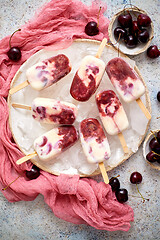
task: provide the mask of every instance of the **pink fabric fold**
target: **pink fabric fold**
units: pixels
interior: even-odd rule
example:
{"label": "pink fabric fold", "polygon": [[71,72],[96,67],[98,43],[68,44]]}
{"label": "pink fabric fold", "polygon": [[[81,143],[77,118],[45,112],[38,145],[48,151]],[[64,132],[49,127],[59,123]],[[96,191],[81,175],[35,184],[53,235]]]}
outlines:
{"label": "pink fabric fold", "polygon": [[[102,40],[104,37],[108,37],[108,28],[109,20],[103,15],[106,9],[105,5],[99,2],[93,2],[91,6],[85,6],[82,2],[70,0],[53,0],[46,4],[36,13],[35,17],[26,24],[21,27],[21,31],[15,34],[11,42],[12,46],[16,46],[20,47],[22,53],[22,57],[20,61],[16,63],[9,60],[6,53],[9,49],[9,35],[0,41],[0,155],[1,159],[0,164],[0,189],[6,186],[13,181],[19,176],[19,178],[4,191],[2,191],[3,195],[11,202],[20,201],[32,201],[41,193],[44,197],[44,201],[49,205],[56,216],[67,221],[77,224],[88,224],[98,229],[102,229],[110,231],[122,230],[123,231],[128,231],[130,227],[130,222],[134,220],[132,208],[126,204],[122,204],[117,201],[112,191],[110,186],[103,183],[99,183],[89,178],[80,179],[77,175],[73,176],[65,175],[55,176],[41,170],[40,176],[34,180],[28,180],[25,176],[25,170],[29,170],[33,164],[26,163],[17,166],[16,161],[23,156],[14,141],[9,126],[8,119],[9,115],[8,106],[6,100],[10,86],[11,81],[16,72],[23,63],[33,54],[43,48],[52,49],[62,49],[71,45],[74,39],[81,38],[89,38],[98,40]],[[90,37],[85,34],[84,29],[87,22],[92,20],[97,21],[97,18],[100,5],[102,8],[99,18],[99,25],[100,33],[94,37]]]}

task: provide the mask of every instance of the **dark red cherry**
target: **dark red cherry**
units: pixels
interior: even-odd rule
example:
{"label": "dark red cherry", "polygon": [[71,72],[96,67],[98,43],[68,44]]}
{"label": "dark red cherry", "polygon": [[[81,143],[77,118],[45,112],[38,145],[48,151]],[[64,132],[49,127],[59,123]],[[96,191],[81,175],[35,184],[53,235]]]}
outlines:
{"label": "dark red cherry", "polygon": [[40,170],[37,166],[33,165],[30,171],[26,171],[26,177],[31,180],[34,179],[38,178],[40,174]]}
{"label": "dark red cherry", "polygon": [[117,191],[120,187],[120,183],[118,179],[119,178],[113,177],[109,180],[110,187],[111,185],[112,191],[116,192],[114,191]]}
{"label": "dark red cherry", "polygon": [[125,189],[118,189],[115,194],[117,199],[120,203],[123,203],[127,201],[128,199],[128,191]]}
{"label": "dark red cherry", "polygon": [[137,20],[138,26],[143,27],[147,27],[151,24],[151,20],[150,17],[144,14],[139,14],[137,18]]}
{"label": "dark red cherry", "polygon": [[147,50],[147,56],[150,58],[156,58],[160,56],[160,52],[157,46],[155,45],[150,46]]}
{"label": "dark red cherry", "polygon": [[138,40],[136,36],[134,35],[130,35],[132,34],[128,35],[129,36],[125,37],[124,42],[125,40],[125,45],[129,48],[133,48],[137,46],[138,42]]}
{"label": "dark red cherry", "polygon": [[132,21],[131,31],[129,31],[133,34],[136,34],[139,30],[138,23],[137,25],[137,21]]}
{"label": "dark red cherry", "polygon": [[150,162],[153,163],[151,162],[155,162],[160,159],[160,155],[159,157],[155,152],[151,151],[146,155],[146,159]]}
{"label": "dark red cherry", "polygon": [[158,160],[157,158],[157,163],[159,163],[160,165],[160,157]]}
{"label": "dark red cherry", "polygon": [[[158,131],[157,135],[157,139],[160,144],[160,131]],[[160,93],[160,92],[159,91],[159,93]]]}
{"label": "dark red cherry", "polygon": [[10,48],[10,49],[7,53],[8,56],[10,60],[14,61],[15,62],[19,61],[21,58],[21,52],[19,48],[17,47],[14,47]]}
{"label": "dark red cherry", "polygon": [[120,27],[118,27],[114,29],[114,35],[116,39],[120,39],[118,38],[123,39],[127,34],[127,30]]}
{"label": "dark red cherry", "polygon": [[90,36],[93,36],[99,34],[99,29],[97,23],[93,21],[90,22],[89,21],[85,27],[85,33]]}
{"label": "dark red cherry", "polygon": [[138,172],[133,172],[130,177],[130,182],[133,184],[138,184],[142,182],[142,175]]}
{"label": "dark red cherry", "polygon": [[160,103],[160,90],[157,94],[157,99]]}
{"label": "dark red cherry", "polygon": [[146,43],[149,39],[149,33],[146,29],[142,29],[138,34],[138,40],[143,43]]}
{"label": "dark red cherry", "polygon": [[149,148],[150,146],[151,150],[157,152],[155,153],[160,153],[160,144],[157,139],[157,138],[154,137],[154,139],[153,137],[149,143]]}
{"label": "dark red cherry", "polygon": [[11,40],[15,33],[19,31],[21,31],[21,29],[19,29],[15,31],[11,36],[9,42],[9,46],[10,48],[8,52],[7,53],[8,56],[10,60],[14,61],[15,62],[19,61],[21,58],[21,52],[20,48],[16,46],[12,47],[11,46]]}
{"label": "dark red cherry", "polygon": [[132,17],[128,12],[127,14],[123,14],[118,17],[118,21],[121,26],[125,28],[127,28],[131,27],[132,23]]}

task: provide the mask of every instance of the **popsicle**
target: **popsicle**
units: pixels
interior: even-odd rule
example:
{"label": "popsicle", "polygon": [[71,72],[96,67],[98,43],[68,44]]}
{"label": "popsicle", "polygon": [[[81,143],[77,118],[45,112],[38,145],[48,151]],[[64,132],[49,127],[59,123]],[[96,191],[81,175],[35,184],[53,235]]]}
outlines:
{"label": "popsicle", "polygon": [[61,79],[71,71],[71,65],[69,61],[68,57],[63,54],[59,54],[50,58],[37,63],[29,68],[26,72],[26,74],[27,80],[24,82],[10,89],[9,93],[12,94],[16,92],[30,84],[32,88],[39,91],[50,86]]}
{"label": "popsicle", "polygon": [[100,46],[96,55],[97,56],[93,56],[89,55],[83,58],[79,68],[76,73],[73,79],[70,90],[70,93],[74,99],[78,100],[83,102],[89,100],[89,99],[94,93],[98,87],[99,85],[105,70],[105,63],[100,59],[99,59],[101,55],[107,41],[108,40],[104,38]]}
{"label": "popsicle", "polygon": [[17,103],[12,103],[13,108],[14,107],[26,109],[31,110],[32,117],[36,120],[42,123],[55,124],[73,124],[76,118],[77,114],[77,108],[74,104],[66,102],[48,98],[35,98],[32,103],[32,106],[29,106]]}
{"label": "popsicle", "polygon": [[142,102],[140,98],[145,92],[145,87],[140,78],[133,68],[123,59],[119,57],[117,57],[112,59],[107,63],[106,70],[109,78],[116,89],[121,98],[126,102],[131,102],[135,100],[136,100],[142,110],[147,118],[150,119],[151,115]]}
{"label": "popsicle", "polygon": [[122,105],[114,91],[110,90],[107,90],[97,93],[96,97],[96,101],[98,108],[100,117],[105,129],[109,135],[117,135],[118,133],[118,136],[122,145],[123,149],[125,153],[128,153],[128,148],[125,141],[122,131],[126,129],[129,125],[128,120]]}
{"label": "popsicle", "polygon": [[84,119],[80,124],[80,128],[79,130],[80,134],[80,138],[83,150],[86,156],[89,163],[98,163],[103,177],[104,178],[104,182],[108,184],[109,182],[105,167],[103,161],[109,159],[111,154],[109,144],[107,139],[102,128],[102,127],[97,119],[91,118],[87,118],[89,119]]}
{"label": "popsicle", "polygon": [[40,160],[45,162],[49,161],[53,159],[62,152],[66,150],[67,148],[72,146],[77,140],[78,138],[78,134],[74,126],[61,126],[57,128],[54,128],[46,133],[37,138],[34,142],[34,146],[35,152],[32,153],[20,159],[16,162],[18,165],[38,155],[38,156]]}

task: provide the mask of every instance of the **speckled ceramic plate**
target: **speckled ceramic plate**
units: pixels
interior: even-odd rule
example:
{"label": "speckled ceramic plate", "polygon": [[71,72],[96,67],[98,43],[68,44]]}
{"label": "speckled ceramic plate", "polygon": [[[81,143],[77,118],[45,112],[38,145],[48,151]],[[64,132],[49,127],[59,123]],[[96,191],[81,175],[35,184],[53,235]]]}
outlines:
{"label": "speckled ceramic plate", "polygon": [[[35,97],[47,97],[74,103],[78,108],[78,115],[74,125],[78,129],[80,123],[84,118],[91,117],[96,117],[100,122],[98,111],[95,102],[95,94],[86,102],[79,102],[72,98],[69,92],[71,83],[74,75],[83,57],[87,55],[95,55],[101,42],[89,40],[77,40],[69,47],[63,50],[53,51],[41,50],[28,59],[20,68],[13,79],[11,86],[15,86],[25,81],[26,77],[25,73],[28,68],[39,61],[61,53],[66,54],[70,60],[72,65],[72,71],[66,76],[58,82],[48,88],[41,91],[36,91],[29,86],[8,97],[9,111],[9,117],[10,127],[15,141],[20,149],[24,154],[28,154],[34,151],[33,147],[33,143],[36,138],[47,131],[53,128],[53,125],[45,124],[41,124],[32,118],[30,111],[22,109],[14,108],[10,105],[14,102],[23,104],[30,105]],[[129,154],[124,154],[119,140],[117,136],[110,136],[106,133],[111,149],[111,156],[109,160],[105,161],[105,164],[107,171],[111,170],[129,158],[132,154],[136,152],[144,137],[148,128],[149,122],[146,118],[136,102],[133,102],[129,104],[125,103],[121,100],[122,105],[123,105],[129,120],[129,127],[123,133],[129,149]],[[81,147],[80,140],[75,145],[65,151],[58,157],[47,163],[40,161],[38,157],[31,159],[33,163],[42,169],[53,174],[58,175],[61,173],[74,174],[78,174],[81,176],[86,176],[99,174],[100,172],[97,164],[91,164],[87,162]],[[106,63],[112,58],[118,56],[117,50],[107,44],[100,58]],[[97,91],[111,89],[115,91],[106,73],[105,73]],[[147,88],[141,99],[149,111],[151,111],[150,101]],[[136,70],[143,82],[144,81],[138,69],[133,61],[121,53],[121,57],[125,58]]]}
{"label": "speckled ceramic plate", "polygon": [[149,145],[150,140],[156,135],[158,131],[160,131],[159,129],[155,130],[154,130],[147,135],[143,144],[143,154],[144,158],[146,161],[151,167],[160,171],[160,164],[156,162],[152,163],[150,162],[146,159],[146,155],[151,151]]}
{"label": "speckled ceramic plate", "polygon": [[[108,30],[109,34],[110,41],[114,44],[115,48],[118,49],[119,47],[119,51],[120,51],[125,54],[130,55],[136,55],[141,53],[145,51],[146,51],[150,44],[153,37],[154,30],[153,29],[153,24],[151,21],[151,25],[148,27],[147,27],[149,34],[149,39],[147,43],[138,43],[138,45],[134,48],[127,48],[124,42],[124,41],[121,40],[117,42],[117,40],[114,36],[114,30],[117,26],[121,26],[118,23],[118,17],[122,14],[124,14],[124,9],[115,14],[112,18],[110,22]],[[136,20],[138,15],[142,13],[148,15],[146,12],[138,8],[134,7],[130,8],[125,8],[125,12],[130,12],[131,15],[133,20]]]}

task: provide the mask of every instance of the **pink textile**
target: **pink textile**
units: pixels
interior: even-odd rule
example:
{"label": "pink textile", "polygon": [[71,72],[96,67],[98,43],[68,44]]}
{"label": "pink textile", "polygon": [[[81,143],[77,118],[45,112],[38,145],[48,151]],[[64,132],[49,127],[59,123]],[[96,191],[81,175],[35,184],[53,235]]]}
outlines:
{"label": "pink textile", "polygon": [[[16,165],[16,161],[23,156],[14,142],[9,128],[8,119],[9,114],[6,99],[10,85],[11,80],[22,63],[28,59],[32,55],[39,50],[43,48],[62,49],[68,46],[77,38],[88,38],[100,40],[104,37],[108,37],[108,25],[109,21],[103,14],[106,9],[100,2],[95,2],[89,7],[78,1],[68,0],[52,0],[41,9],[30,22],[21,27],[21,31],[16,33],[12,39],[12,46],[19,46],[22,53],[22,59],[16,63],[9,60],[6,53],[9,49],[9,36],[0,41],[0,154],[1,158],[0,165],[0,187],[1,189],[13,181],[17,176],[21,176],[4,191],[2,192],[9,202],[13,202],[22,200],[27,201],[32,201],[40,194],[42,194],[46,203],[50,206],[53,212],[57,217],[76,224],[88,224],[98,229],[113,231],[117,230],[128,231],[130,227],[130,221],[133,221],[133,211],[131,207],[125,204],[120,204],[115,198],[109,185],[104,184],[103,182],[99,183],[91,179],[80,179],[79,176],[71,176],[65,175],[55,176],[41,170],[41,175],[36,179],[30,181],[26,179],[24,170],[30,170],[32,163],[25,163],[20,165]],[[99,26],[100,32],[97,36],[91,37],[87,36],[84,32],[84,28],[87,22],[91,20],[96,20],[99,10],[100,4],[102,7],[99,20]]]}

